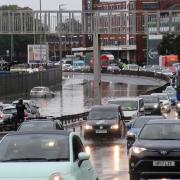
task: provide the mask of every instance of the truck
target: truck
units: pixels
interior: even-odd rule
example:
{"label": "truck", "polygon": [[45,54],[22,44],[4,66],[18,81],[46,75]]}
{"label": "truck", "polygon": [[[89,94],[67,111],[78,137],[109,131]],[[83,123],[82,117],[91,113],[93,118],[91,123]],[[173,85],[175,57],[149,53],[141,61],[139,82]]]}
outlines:
{"label": "truck", "polygon": [[165,56],[160,56],[159,59],[159,66],[166,68],[169,68],[167,69],[171,70],[171,72],[175,73],[176,72],[176,68],[172,65],[179,62],[179,60],[178,55],[163,55]]}
{"label": "truck", "polygon": [[[108,65],[111,64],[109,63],[115,59],[113,58],[114,56],[110,54],[101,54],[100,57],[101,67],[101,71],[107,71]],[[93,72],[94,66],[94,57],[92,56],[90,60],[90,68]]]}

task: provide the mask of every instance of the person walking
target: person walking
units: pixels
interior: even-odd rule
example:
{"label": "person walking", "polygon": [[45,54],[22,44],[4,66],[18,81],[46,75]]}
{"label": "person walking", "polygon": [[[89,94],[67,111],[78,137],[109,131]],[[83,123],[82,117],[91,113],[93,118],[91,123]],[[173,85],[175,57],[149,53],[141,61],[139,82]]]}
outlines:
{"label": "person walking", "polygon": [[18,123],[20,123],[24,122],[24,115],[26,107],[25,106],[23,103],[23,99],[20,98],[17,104],[16,105],[17,115],[17,119]]}

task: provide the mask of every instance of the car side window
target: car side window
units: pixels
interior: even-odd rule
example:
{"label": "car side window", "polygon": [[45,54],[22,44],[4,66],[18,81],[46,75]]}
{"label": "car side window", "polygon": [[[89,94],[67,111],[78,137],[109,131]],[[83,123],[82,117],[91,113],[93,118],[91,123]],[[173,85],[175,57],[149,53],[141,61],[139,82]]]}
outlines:
{"label": "car side window", "polygon": [[79,137],[78,136],[74,136],[73,139],[73,152],[74,160],[75,162],[78,158],[78,154],[81,152],[85,152],[85,149]]}
{"label": "car side window", "polygon": [[64,129],[62,125],[58,122],[56,122],[56,129],[59,130],[63,130]]}
{"label": "car side window", "polygon": [[142,99],[140,101],[140,108],[143,108],[144,107],[144,103]]}

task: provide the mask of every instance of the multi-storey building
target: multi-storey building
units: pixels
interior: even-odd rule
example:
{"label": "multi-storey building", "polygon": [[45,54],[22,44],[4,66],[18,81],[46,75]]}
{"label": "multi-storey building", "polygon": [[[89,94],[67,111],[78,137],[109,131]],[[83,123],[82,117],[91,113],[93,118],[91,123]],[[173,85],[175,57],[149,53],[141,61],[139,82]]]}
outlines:
{"label": "multi-storey building", "polygon": [[[142,34],[135,35],[131,35],[127,33],[126,35],[118,34],[101,35],[100,40],[101,38],[101,50],[104,51],[109,51],[114,54],[116,58],[125,59],[130,62],[133,63],[144,64],[146,63],[147,49],[147,36]],[[98,0],[82,0],[82,11],[104,10],[108,10],[112,11],[115,10],[119,10],[127,12],[127,13],[132,10],[141,11],[167,10],[172,9],[176,9],[180,7],[180,0],[115,0],[103,1],[105,2]],[[90,38],[89,36],[85,35],[83,39],[83,50],[85,51],[92,50],[92,37]],[[140,29],[142,25],[138,24],[136,24],[136,29],[139,25]],[[129,22],[127,20],[126,25],[129,26]]]}

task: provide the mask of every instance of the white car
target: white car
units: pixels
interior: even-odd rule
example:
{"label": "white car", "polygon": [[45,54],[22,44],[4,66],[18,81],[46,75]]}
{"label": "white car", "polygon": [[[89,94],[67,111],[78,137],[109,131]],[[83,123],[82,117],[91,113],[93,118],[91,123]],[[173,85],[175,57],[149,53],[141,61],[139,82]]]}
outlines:
{"label": "white car", "polygon": [[30,97],[40,97],[41,98],[52,97],[56,96],[54,95],[56,94],[47,87],[41,86],[37,87],[35,87],[31,89],[30,93]]}
{"label": "white car", "polygon": [[[0,179],[15,180],[75,180],[98,180],[95,170],[92,165],[89,159],[91,157],[85,151],[85,149],[80,138],[77,134],[73,132],[69,132],[61,130],[57,131],[34,131],[7,133],[0,143]],[[11,170],[11,173],[8,171]]]}
{"label": "white car", "polygon": [[158,97],[160,101],[162,110],[165,112],[170,112],[171,110],[171,102],[167,93],[152,93],[151,95]]}

